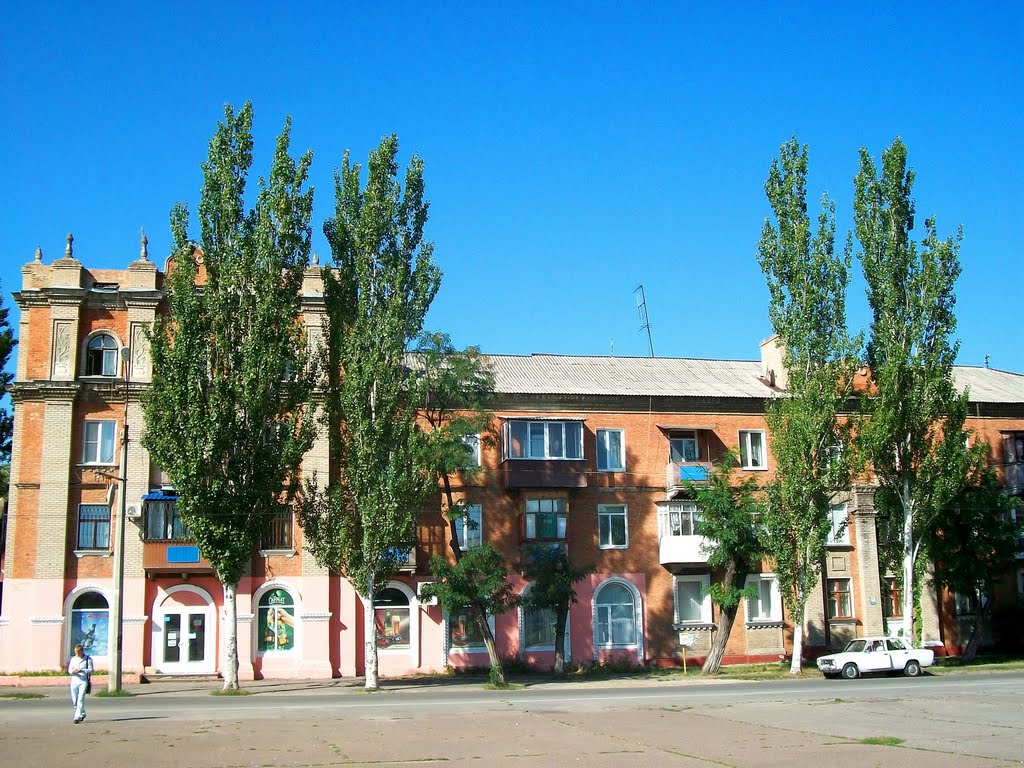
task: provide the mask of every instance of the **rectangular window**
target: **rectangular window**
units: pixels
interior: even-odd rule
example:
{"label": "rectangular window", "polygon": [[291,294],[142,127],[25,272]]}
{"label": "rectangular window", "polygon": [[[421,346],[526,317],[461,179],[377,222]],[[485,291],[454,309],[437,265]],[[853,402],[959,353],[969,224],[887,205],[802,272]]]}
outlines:
{"label": "rectangular window", "polygon": [[144,517],[146,540],[172,540],[181,541],[189,538],[176,507],[176,499],[150,499],[145,501]]}
{"label": "rectangular window", "polygon": [[511,459],[582,459],[582,423],[578,421],[519,421],[513,420],[505,423],[505,457]]}
{"label": "rectangular window", "polygon": [[276,510],[268,522],[268,527],[262,538],[261,545],[261,550],[292,550],[292,536],[293,514],[292,508],[288,506]]}
{"label": "rectangular window", "polygon": [[670,438],[670,462],[675,463],[694,462],[698,460],[698,446],[696,432],[673,432]]}
{"label": "rectangular window", "polygon": [[524,519],[524,540],[566,540],[566,499],[527,499],[526,504],[526,513]]}
{"label": "rectangular window", "polygon": [[[467,649],[483,649],[485,644],[483,635],[477,626],[472,609],[466,607],[456,611],[450,615],[446,614],[448,633],[448,646],[451,651],[463,651]],[[494,628],[494,616],[487,616],[487,622],[493,634]]]}
{"label": "rectangular window", "polygon": [[746,430],[739,432],[739,444],[741,464],[743,469],[755,469],[760,470],[767,469],[767,461],[765,447],[765,432],[761,430]]}
{"label": "rectangular window", "polygon": [[828,595],[828,618],[837,619],[852,618],[851,579],[847,578],[827,579]]}
{"label": "rectangular window", "polygon": [[109,548],[110,522],[111,517],[109,506],[102,504],[80,504],[79,509],[77,544],[76,549],[83,550],[105,550]]}
{"label": "rectangular window", "polygon": [[676,536],[691,536],[700,535],[701,514],[695,502],[677,502],[665,505],[666,512],[661,513],[659,517],[664,525],[661,535]]}
{"label": "rectangular window", "polygon": [[597,467],[599,471],[621,471],[625,469],[625,461],[623,433],[623,429],[597,429]]}
{"label": "rectangular window", "polygon": [[755,595],[747,598],[747,622],[776,622],[782,620],[782,613],[781,596],[776,578],[771,574],[756,574],[748,577],[746,586],[753,589]]}
{"label": "rectangular window", "polygon": [[974,616],[977,612],[977,595],[973,592],[966,593],[958,592],[954,592],[955,611],[957,616]]}
{"label": "rectangular window", "polygon": [[599,546],[603,549],[619,549],[628,547],[627,507],[623,505],[598,505],[599,534]]}
{"label": "rectangular window", "polygon": [[547,649],[554,648],[556,616],[554,611],[550,609],[544,609],[530,608],[523,611],[523,627],[525,644],[527,649]]}
{"label": "rectangular window", "polygon": [[465,435],[460,438],[462,442],[467,448],[468,454],[466,462],[464,466],[468,468],[481,467],[480,436],[475,434],[473,435]]}
{"label": "rectangular window", "polygon": [[842,546],[850,544],[849,529],[847,509],[846,504],[835,504],[830,506],[830,532],[826,544],[829,546]]}
{"label": "rectangular window", "polygon": [[675,576],[675,624],[710,624],[712,620],[712,614],[710,592],[710,576]]}
{"label": "rectangular window", "polygon": [[462,534],[461,541],[464,551],[482,546],[482,506],[477,504],[475,505],[467,505],[465,508],[465,514],[461,520],[462,526]]}
{"label": "rectangular window", "polygon": [[887,618],[901,618],[903,613],[902,602],[902,592],[900,578],[888,577],[882,580],[882,587],[883,615]]}
{"label": "rectangular window", "polygon": [[116,421],[98,421],[86,420],[84,426],[84,440],[83,463],[90,464],[114,464],[114,449]]}

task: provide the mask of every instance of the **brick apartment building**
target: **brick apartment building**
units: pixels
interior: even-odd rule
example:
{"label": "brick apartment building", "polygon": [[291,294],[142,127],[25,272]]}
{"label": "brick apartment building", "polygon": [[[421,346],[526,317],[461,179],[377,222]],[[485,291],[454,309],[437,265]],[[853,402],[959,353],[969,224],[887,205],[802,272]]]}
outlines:
{"label": "brick apartment building", "polygon": [[[466,546],[487,540],[504,552],[516,591],[530,589],[515,568],[535,541],[563,547],[576,562],[594,566],[569,613],[566,656],[576,663],[613,660],[662,665],[680,664],[685,640],[689,659],[698,662],[710,646],[715,612],[705,591],[712,580],[695,526],[700,511],[679,495],[686,478],[699,482],[726,448],[741,456],[740,474],[766,482],[774,471],[763,407],[784,376],[777,347],[768,339],[757,361],[553,356],[490,356],[497,392],[493,433],[474,443],[481,472],[454,485],[477,523],[462,532]],[[123,642],[125,670],[171,674],[214,673],[223,661],[218,621],[223,591],[176,516],[174,491],[137,438],[144,428],[140,396],[153,374],[144,331],[161,309],[164,274],[143,253],[125,270],[89,270],[74,258],[70,236],[65,256],[47,265],[39,255],[22,269],[20,342],[14,387],[15,425],[0,625],[0,671],[51,669],[65,663],[75,642],[83,642],[103,668],[114,638],[110,617],[121,436],[126,417],[130,428],[127,467]],[[355,676],[363,672],[361,600],[346,580],[317,566],[303,548],[302,533],[287,511],[274,521],[238,589],[240,678]],[[895,630],[900,624],[897,582],[879,572],[872,487],[860,484],[834,497],[834,532],[825,556],[820,598],[812,600],[805,627],[809,651],[839,645],[850,637]],[[466,616],[450,615],[419,597],[430,555],[446,553],[447,534],[439,497],[421,516],[417,542],[404,568],[375,598],[382,676],[484,665],[487,657]],[[980,368],[956,368],[957,383],[970,387],[973,439],[987,441],[1009,491],[1024,491],[1024,376]],[[750,579],[759,596],[741,606],[725,661],[775,660],[789,652],[792,630],[769,564]],[[518,609],[492,619],[500,653],[546,667],[553,659],[553,617]],[[970,625],[970,603],[925,589],[922,620],[924,640],[955,653]],[[315,338],[324,320],[319,268],[309,269],[303,287],[304,320]],[[327,472],[326,441],[320,439],[304,460],[303,471]],[[1024,560],[1007,589],[1024,592]]]}

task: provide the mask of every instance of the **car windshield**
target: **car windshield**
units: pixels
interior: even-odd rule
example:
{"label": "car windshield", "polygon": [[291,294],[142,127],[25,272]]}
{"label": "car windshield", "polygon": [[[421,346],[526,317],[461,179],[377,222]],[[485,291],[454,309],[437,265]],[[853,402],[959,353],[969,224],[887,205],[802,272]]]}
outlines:
{"label": "car windshield", "polygon": [[853,652],[858,653],[864,651],[866,641],[862,639],[858,639],[850,642],[848,644],[844,649],[844,652]]}

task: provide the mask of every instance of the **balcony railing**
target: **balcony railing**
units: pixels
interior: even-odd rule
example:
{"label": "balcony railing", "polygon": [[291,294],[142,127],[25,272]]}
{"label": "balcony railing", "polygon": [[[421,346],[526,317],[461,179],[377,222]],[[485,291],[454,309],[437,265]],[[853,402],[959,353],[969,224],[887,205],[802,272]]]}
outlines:
{"label": "balcony railing", "polygon": [[586,460],[582,459],[505,459],[500,467],[505,487],[510,489],[527,488],[587,488]]}
{"label": "balcony railing", "polygon": [[200,555],[198,546],[188,540],[145,540],[143,544],[143,570],[150,573],[181,573],[204,574],[211,573],[213,569],[208,561]]}
{"label": "balcony railing", "polygon": [[659,562],[665,566],[706,566],[708,561],[706,552],[709,542],[707,538],[695,533],[700,520],[695,514],[663,506],[658,512],[659,550]]}
{"label": "balcony railing", "polygon": [[707,482],[712,466],[711,462],[669,462],[666,467],[666,489],[670,497],[674,496],[685,487],[686,482],[702,483]]}

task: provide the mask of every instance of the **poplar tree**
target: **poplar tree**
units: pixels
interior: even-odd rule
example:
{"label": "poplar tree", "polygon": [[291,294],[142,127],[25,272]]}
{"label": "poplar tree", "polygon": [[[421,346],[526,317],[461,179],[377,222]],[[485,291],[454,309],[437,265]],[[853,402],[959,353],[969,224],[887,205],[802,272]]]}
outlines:
{"label": "poplar tree", "polygon": [[688,484],[688,493],[695,499],[700,515],[699,534],[707,539],[708,543],[705,553],[709,567],[722,573],[720,578],[710,585],[711,601],[720,607],[712,646],[702,668],[702,674],[711,675],[718,673],[741,600],[753,596],[746,586],[747,577],[760,565],[764,555],[759,529],[763,508],[758,497],[758,484],[751,478],[734,485],[732,479],[737,463],[736,454],[728,451],[713,467],[705,485]]}
{"label": "poplar tree", "polygon": [[855,178],[854,220],[872,320],[866,354],[875,389],[864,400],[865,419],[858,442],[879,484],[874,499],[879,518],[895,521],[901,534],[896,538],[902,562],[903,614],[909,638],[916,638],[914,612],[916,588],[915,567],[938,513],[961,492],[982,461],[983,446],[967,447],[968,392],[957,391],[951,374],[960,343],[955,340],[955,283],[961,271],[958,256],[963,231],[943,240],[939,237],[934,217],[925,220],[925,237],[919,245],[911,236],[915,225],[914,172],[907,168],[906,145],[898,138],[883,153],[880,173],[867,149],[860,150],[860,169]]}
{"label": "poplar tree", "polygon": [[426,443],[427,459],[440,485],[449,532],[449,545],[454,565],[439,557],[431,558],[430,569],[436,584],[424,587],[424,594],[437,596],[446,612],[451,616],[455,611],[468,610],[487,651],[490,667],[490,682],[497,687],[507,687],[507,679],[487,617],[508,611],[514,604],[511,587],[507,582],[508,572],[501,553],[488,542],[466,553],[458,531],[466,524],[467,506],[464,499],[456,500],[451,477],[457,473],[465,482],[481,471],[474,463],[466,438],[476,439],[480,443],[491,428],[493,418],[486,405],[493,396],[493,376],[478,348],[454,349],[447,334],[422,334],[416,352],[421,384],[425,391],[421,415],[427,426]]}
{"label": "poplar tree", "polygon": [[199,238],[194,242],[188,237],[189,217],[186,205],[178,203],[170,216],[175,248],[168,278],[167,314],[152,330],[153,382],[143,399],[146,422],[144,444],[168,476],[178,494],[177,509],[188,532],[211,565],[224,590],[224,689],[238,689],[236,589],[274,512],[294,495],[300,461],[313,442],[311,375],[308,370],[299,292],[310,249],[312,190],[304,188],[311,159],[309,151],[296,162],[289,154],[290,118],[278,138],[268,180],[261,179],[253,208],[246,210],[245,186],[252,163],[252,106],[247,102],[237,113],[229,105],[211,141],[198,210]]}
{"label": "poplar tree", "polygon": [[323,225],[335,266],[324,270],[327,341],[326,428],[329,432],[332,473],[323,491],[310,482],[300,516],[307,547],[317,562],[346,576],[363,601],[367,689],[378,688],[377,635],[373,604],[376,591],[396,573],[414,542],[419,511],[431,490],[436,490],[436,476],[426,458],[425,440],[415,421],[424,392],[415,370],[406,363],[406,353],[423,328],[425,316],[440,284],[441,273],[432,260],[433,245],[422,237],[430,204],[424,199],[423,160],[414,155],[405,172],[404,187],[397,179],[398,138],[390,134],[369,155],[365,188],[361,183],[361,165],[351,165],[347,151],[335,178],[336,214]]}
{"label": "poplar tree", "polygon": [[765,275],[770,295],[769,316],[782,349],[787,382],[785,392],[766,405],[766,419],[776,464],[774,480],[768,486],[764,521],[765,543],[773,560],[783,599],[791,617],[794,631],[791,670],[796,675],[802,668],[803,627],[807,601],[814,594],[820,575],[825,544],[831,528],[830,507],[834,492],[846,484],[850,459],[848,425],[840,418],[852,393],[858,343],[849,337],[846,327],[845,297],[849,281],[850,247],[840,254],[835,251],[834,203],[823,194],[816,228],[812,229],[806,203],[807,149],[794,138],[781,146],[779,157],[773,161],[765,188],[776,222],[765,220],[757,258]]}

